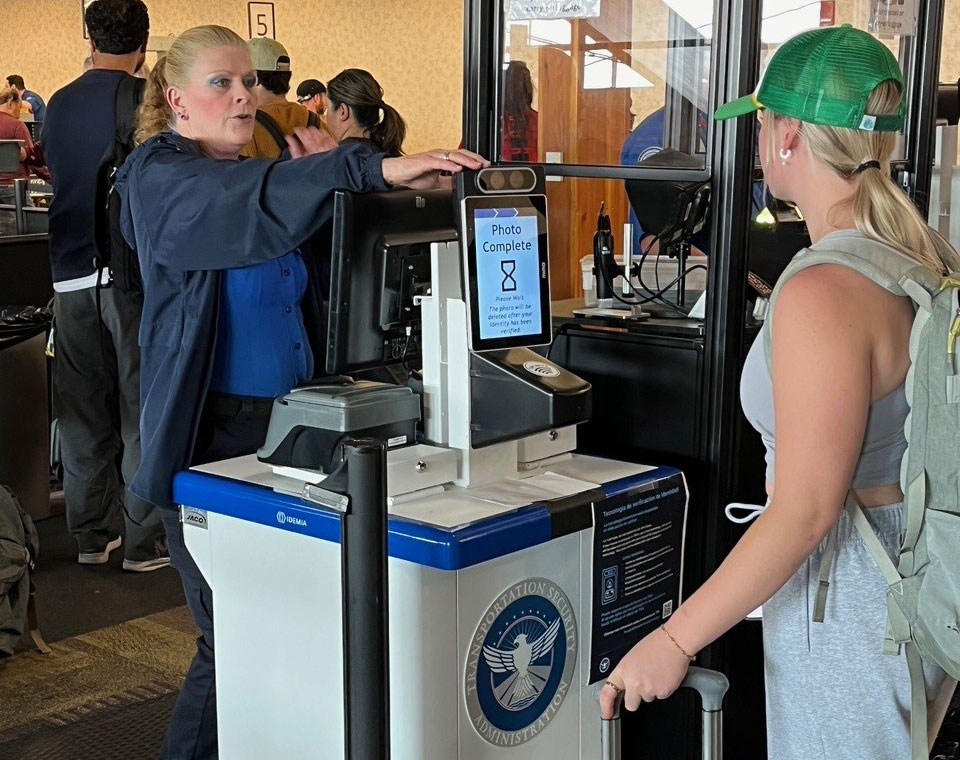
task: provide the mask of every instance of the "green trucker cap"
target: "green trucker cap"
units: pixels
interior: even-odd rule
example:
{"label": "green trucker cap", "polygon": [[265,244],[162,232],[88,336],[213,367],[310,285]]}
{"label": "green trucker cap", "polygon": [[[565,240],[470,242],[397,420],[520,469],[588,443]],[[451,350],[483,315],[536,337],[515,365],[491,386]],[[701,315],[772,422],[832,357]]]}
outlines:
{"label": "green trucker cap", "polygon": [[804,32],[783,43],[774,54],[754,93],[723,105],[714,114],[719,121],[767,108],[778,114],[814,124],[859,130],[882,131],[898,131],[902,126],[906,110],[906,97],[902,98],[898,114],[878,115],[866,113],[867,104],[874,89],[881,83],[891,80],[897,82],[902,94],[905,89],[899,64],[889,49],[867,32],[846,24],[839,27],[822,28]]}

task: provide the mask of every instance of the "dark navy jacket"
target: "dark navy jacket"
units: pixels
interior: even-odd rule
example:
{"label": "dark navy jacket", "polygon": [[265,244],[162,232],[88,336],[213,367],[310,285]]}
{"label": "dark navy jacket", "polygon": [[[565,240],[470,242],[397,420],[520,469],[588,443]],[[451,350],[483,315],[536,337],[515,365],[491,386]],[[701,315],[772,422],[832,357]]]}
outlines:
{"label": "dark navy jacket", "polygon": [[116,185],[122,200],[122,228],[127,241],[138,251],[145,291],[140,333],[141,359],[141,465],[129,487],[135,496],[162,507],[173,507],[171,485],[174,474],[190,465],[197,429],[210,378],[215,347],[220,271],[276,258],[298,247],[331,217],[333,190],[373,191],[386,189],[381,170],[382,156],[361,145],[344,146],[325,154],[281,162],[264,159],[220,161],[206,157],[193,141],[168,132],[152,138],[132,152],[122,167]]}

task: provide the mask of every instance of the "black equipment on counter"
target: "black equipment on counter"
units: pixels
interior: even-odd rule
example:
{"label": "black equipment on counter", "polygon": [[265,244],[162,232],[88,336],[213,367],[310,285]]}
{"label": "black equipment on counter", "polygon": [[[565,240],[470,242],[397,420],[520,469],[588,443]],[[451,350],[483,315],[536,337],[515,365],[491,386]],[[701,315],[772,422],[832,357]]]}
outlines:
{"label": "black equipment on counter", "polygon": [[593,238],[593,271],[596,281],[596,290],[599,307],[604,308],[612,306],[614,280],[620,273],[614,254],[614,242],[609,215],[605,211],[605,203],[601,202],[595,234]]}
{"label": "black equipment on counter", "polygon": [[[709,182],[698,180],[631,179],[625,181],[625,187],[632,209],[645,232],[653,235],[660,241],[660,254],[676,257],[679,261],[677,289],[677,304],[682,305],[684,301],[685,271],[692,240],[706,225],[710,205],[711,191]],[[638,163],[639,168],[702,169],[702,161],[687,154],[667,148]]]}

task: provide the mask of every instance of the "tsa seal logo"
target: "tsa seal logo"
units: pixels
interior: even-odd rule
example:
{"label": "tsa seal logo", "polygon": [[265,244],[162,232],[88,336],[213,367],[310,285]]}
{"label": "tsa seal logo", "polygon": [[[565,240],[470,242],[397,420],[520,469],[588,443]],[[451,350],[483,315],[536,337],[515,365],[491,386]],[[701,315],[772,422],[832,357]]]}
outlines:
{"label": "tsa seal logo", "polygon": [[465,696],[469,718],[476,731],[486,742],[499,747],[519,746],[547,728],[558,712],[571,686],[571,680],[576,661],[578,639],[576,619],[572,605],[563,590],[549,579],[533,578],[516,583],[496,598],[481,618],[470,644],[465,671]]}

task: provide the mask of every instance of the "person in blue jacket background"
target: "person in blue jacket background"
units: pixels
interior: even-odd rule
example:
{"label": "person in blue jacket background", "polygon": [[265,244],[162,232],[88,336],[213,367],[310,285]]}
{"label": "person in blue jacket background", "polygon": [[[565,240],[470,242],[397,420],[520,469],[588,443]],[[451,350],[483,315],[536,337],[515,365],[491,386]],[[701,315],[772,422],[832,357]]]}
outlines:
{"label": "person in blue jacket background", "polygon": [[333,141],[316,130],[301,130],[288,140],[294,160],[238,159],[254,129],[256,75],[244,40],[226,28],[204,25],[181,34],[151,73],[139,117],[138,140],[142,142],[125,161],[116,184],[122,203],[121,225],[126,239],[137,251],[145,284],[141,330],[141,465],[129,487],[134,496],[161,507],[172,563],[180,573],[190,611],[201,632],[196,653],[175,708],[160,757],[174,760],[217,757],[212,604],[211,591],[186,549],[171,492],[173,474],[192,465],[252,453],[263,443],[272,399],[312,377],[313,363],[304,313],[317,297],[307,263],[298,248],[330,218],[334,190],[375,191],[398,185],[420,188],[436,187],[441,173],[488,165],[481,157],[464,150],[437,151],[390,159],[361,143],[332,149]]}

